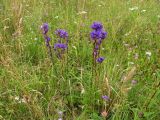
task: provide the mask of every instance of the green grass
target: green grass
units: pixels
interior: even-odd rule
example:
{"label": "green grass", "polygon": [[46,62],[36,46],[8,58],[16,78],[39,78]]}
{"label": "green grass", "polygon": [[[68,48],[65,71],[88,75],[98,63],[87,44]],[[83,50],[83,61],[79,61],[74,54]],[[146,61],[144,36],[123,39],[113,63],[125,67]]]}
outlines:
{"label": "green grass", "polygon": [[[57,111],[63,111],[63,120],[102,120],[107,119],[112,120],[158,120],[160,116],[160,58],[160,0],[0,0],[0,76],[0,120],[57,120],[59,116]],[[51,44],[56,43],[57,39],[53,32],[59,28],[66,29],[69,34],[69,50],[67,56],[67,61],[61,62],[54,55],[53,62],[49,59],[41,31],[40,26],[45,22],[49,23],[50,29],[49,34],[52,39]],[[92,69],[92,44],[89,40],[89,34],[91,30],[90,25],[95,21],[99,21],[103,23],[105,29],[108,33],[108,37],[103,41],[101,55],[105,57],[105,61],[97,68],[100,75],[97,82],[92,85],[93,80]],[[104,102],[100,96],[107,95],[111,98],[110,102]],[[101,114],[105,109],[108,114],[105,119]],[[137,85],[132,85],[131,80],[137,80]],[[129,10],[137,5],[138,9],[131,10]],[[146,55],[146,52],[151,52],[151,56]],[[81,14],[82,11],[86,11],[86,14]],[[134,59],[136,54],[138,54],[138,58]],[[126,80],[125,83],[121,81]]]}

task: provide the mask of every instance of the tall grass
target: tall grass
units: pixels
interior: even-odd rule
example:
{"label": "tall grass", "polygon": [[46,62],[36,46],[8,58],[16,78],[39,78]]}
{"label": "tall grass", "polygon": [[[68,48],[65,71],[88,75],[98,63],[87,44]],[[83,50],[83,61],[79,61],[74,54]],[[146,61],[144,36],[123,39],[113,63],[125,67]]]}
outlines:
{"label": "tall grass", "polygon": [[[11,0],[0,0],[0,52],[0,119],[5,120],[46,120],[50,119],[55,120],[61,117],[65,120],[85,120],[89,119],[98,120],[104,119],[123,120],[141,119],[154,120],[158,120],[160,115],[159,99],[160,93],[159,85],[160,73],[160,4],[159,0],[149,0],[147,1],[141,0],[83,0]],[[69,40],[67,58],[67,64],[62,64],[54,55],[54,64],[50,61],[41,32],[40,27],[45,21],[50,25],[49,34],[51,37],[51,45],[55,44],[57,39],[53,32],[59,28],[66,29],[69,34]],[[108,33],[107,39],[103,41],[101,54],[106,58],[99,68],[100,75],[98,81],[99,87],[92,88],[91,83],[93,79],[92,72],[92,45],[89,34],[91,31],[90,25],[95,21],[99,21],[103,23],[105,29]],[[103,94],[109,96],[110,100],[105,102],[102,98]],[[63,115],[60,114],[62,110]]]}

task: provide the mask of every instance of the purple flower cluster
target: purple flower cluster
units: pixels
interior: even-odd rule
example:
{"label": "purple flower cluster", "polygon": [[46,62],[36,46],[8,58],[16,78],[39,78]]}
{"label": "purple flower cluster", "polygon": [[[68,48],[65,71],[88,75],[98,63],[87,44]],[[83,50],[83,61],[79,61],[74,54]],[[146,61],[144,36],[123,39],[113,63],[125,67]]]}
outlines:
{"label": "purple flower cluster", "polygon": [[48,53],[52,60],[52,52],[50,42],[51,39],[47,34],[49,30],[49,26],[48,23],[43,23],[43,25],[41,27],[42,33],[45,40],[46,47],[48,48]]}
{"label": "purple flower cluster", "polygon": [[[59,37],[58,41],[59,42],[54,45],[54,50],[55,50],[58,57],[58,58],[62,58],[62,54],[64,53],[65,49],[69,48],[68,47],[68,34],[65,30],[61,29],[59,29],[55,31],[55,34]],[[66,40],[65,41],[65,42],[64,44],[62,39]]]}
{"label": "purple flower cluster", "polygon": [[59,30],[56,30],[55,34],[59,37],[65,39],[69,38],[68,37],[68,34],[65,30],[61,29],[57,29]]}
{"label": "purple flower cluster", "polygon": [[[58,37],[59,38],[58,43],[56,43],[54,44],[54,48],[55,52],[58,57],[58,58],[62,58],[62,54],[64,53],[65,49],[69,48],[68,47],[68,34],[65,30],[61,29],[59,29],[55,31],[55,33]],[[48,54],[49,52],[50,57],[52,57],[52,48],[50,44],[50,41],[51,39],[47,34],[49,30],[49,26],[48,23],[43,23],[41,27],[41,29],[43,36],[45,40],[46,45],[48,49]],[[63,38],[66,42],[64,44],[62,40]]]}
{"label": "purple flower cluster", "polygon": [[94,61],[95,59],[98,63],[102,63],[104,59],[104,57],[99,57],[100,46],[102,42],[107,36],[107,31],[106,33],[103,29],[103,25],[99,22],[94,22],[91,26],[91,27],[93,30],[90,34],[90,36],[93,41],[94,47],[93,51]]}
{"label": "purple flower cluster", "polygon": [[93,30],[90,34],[90,35],[92,39],[93,40],[98,41],[96,42],[101,41],[99,42],[100,44],[102,40],[106,38],[107,34],[108,33],[103,30],[103,25],[99,22],[94,22],[91,26],[91,27]]}
{"label": "purple flower cluster", "polygon": [[48,23],[43,23],[42,27],[41,25],[41,29],[43,33],[43,34],[47,34],[47,33],[49,29]]}
{"label": "purple flower cluster", "polygon": [[103,25],[99,22],[94,22],[91,26],[92,29],[95,30],[99,30],[103,29]]}
{"label": "purple flower cluster", "polygon": [[65,50],[67,47],[67,45],[62,43],[57,43],[54,45],[54,49],[61,49]]}
{"label": "purple flower cluster", "polygon": [[45,41],[47,47],[51,47],[49,43],[50,39],[50,38],[47,34],[49,30],[49,25],[47,23],[43,23],[43,26],[42,24],[41,28]]}
{"label": "purple flower cluster", "polygon": [[46,36],[44,36],[46,45],[47,46],[49,47],[51,45],[49,43],[51,39],[50,40],[50,36],[49,38],[46,34]]}

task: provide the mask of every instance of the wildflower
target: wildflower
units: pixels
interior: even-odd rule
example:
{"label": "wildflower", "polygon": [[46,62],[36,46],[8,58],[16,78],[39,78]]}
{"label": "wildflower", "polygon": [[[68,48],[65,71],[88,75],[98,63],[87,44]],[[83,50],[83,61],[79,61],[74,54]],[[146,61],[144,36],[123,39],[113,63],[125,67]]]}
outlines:
{"label": "wildflower", "polygon": [[19,96],[16,96],[15,99],[16,100],[18,101],[20,99]]}
{"label": "wildflower", "polygon": [[102,32],[101,31],[97,31],[95,30],[91,32],[90,35],[92,39],[92,40],[96,40],[101,38],[102,34]]}
{"label": "wildflower", "polygon": [[106,101],[110,100],[109,99],[109,97],[105,95],[101,97],[103,98],[102,99]]}
{"label": "wildflower", "polygon": [[65,30],[61,29],[59,29],[55,31],[55,34],[61,38],[64,38],[62,39],[68,38],[68,34]]}
{"label": "wildflower", "polygon": [[145,8],[144,10],[140,11],[142,12],[146,12]]}
{"label": "wildflower", "polygon": [[100,30],[104,27],[103,26],[100,22],[94,22],[91,26],[92,29],[95,30]]}
{"label": "wildflower", "polygon": [[101,33],[101,39],[105,39],[107,35],[107,32],[103,31]]}
{"label": "wildflower", "polygon": [[67,47],[67,45],[62,43],[57,43],[54,45],[54,49],[60,48],[61,49],[66,49]]}
{"label": "wildflower", "polygon": [[151,52],[149,51],[145,53],[147,54],[146,55],[150,57],[151,56]]}
{"label": "wildflower", "polygon": [[[94,48],[93,49],[94,64],[95,64],[97,60],[98,63],[102,63],[104,59],[103,57],[99,57],[100,50],[100,46],[102,42],[106,37],[107,35],[107,31],[106,33],[103,29],[103,25],[99,22],[94,22],[91,26],[91,27],[93,30],[90,34],[90,36],[93,41]],[[98,57],[100,58],[97,58]]]}
{"label": "wildflower", "polygon": [[47,33],[49,29],[48,23],[43,23],[43,26],[42,24],[41,28],[45,42],[48,49],[48,53],[51,59],[52,59],[52,52],[51,48],[50,43],[49,43],[51,39],[47,34]]}
{"label": "wildflower", "polygon": [[42,33],[45,34],[48,32],[49,28],[48,23],[44,23],[41,27]]}
{"label": "wildflower", "polygon": [[24,103],[28,103],[27,102],[24,98],[20,100],[22,101],[20,102]]}
{"label": "wildflower", "polygon": [[93,41],[94,40],[102,40],[106,38],[107,34],[107,32],[100,30],[96,31],[98,30],[95,30],[91,32],[90,35]]}
{"label": "wildflower", "polygon": [[44,36],[46,44],[46,46],[50,46],[49,41],[51,40],[50,37],[46,36]]}
{"label": "wildflower", "polygon": [[63,54],[64,54],[65,50],[67,47],[67,45],[62,43],[57,43],[54,45],[54,49],[58,58],[61,59]]}
{"label": "wildflower", "polygon": [[[55,50],[58,58],[62,58],[62,54],[63,55],[65,50],[68,46],[68,34],[65,30],[61,29],[59,29],[55,31],[55,33],[59,38],[58,39],[58,43],[55,44],[54,47]],[[62,39],[65,39],[66,41],[66,43],[63,43]],[[56,51],[57,50],[59,51]]]}
{"label": "wildflower", "polygon": [[97,62],[100,63],[102,63],[103,62],[105,58],[103,57],[99,57],[98,59],[97,57]]}

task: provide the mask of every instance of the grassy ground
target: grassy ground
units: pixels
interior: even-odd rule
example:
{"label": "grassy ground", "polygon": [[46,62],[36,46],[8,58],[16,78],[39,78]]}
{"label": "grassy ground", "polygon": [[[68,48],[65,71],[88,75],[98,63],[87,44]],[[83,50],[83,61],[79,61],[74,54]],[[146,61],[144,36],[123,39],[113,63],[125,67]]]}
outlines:
{"label": "grassy ground", "polygon": [[[160,33],[160,0],[0,0],[0,65],[0,120],[56,120],[62,116],[64,120],[101,120],[105,119],[116,120],[158,120],[160,117]],[[66,29],[69,34],[69,47],[66,61],[60,61],[54,55],[52,63],[48,56],[46,47],[39,27],[45,22],[50,26],[49,34],[52,39],[51,44],[53,45],[57,40],[55,35],[53,34],[56,29],[61,28]],[[108,34],[102,45],[103,48],[101,53],[106,59],[102,64],[98,65],[97,70],[99,74],[98,81],[94,82],[94,76],[92,72],[92,44],[89,40],[89,34],[91,30],[90,25],[95,21],[99,21],[103,23],[104,27]],[[101,95],[106,95],[110,97],[110,101],[104,101]]]}

